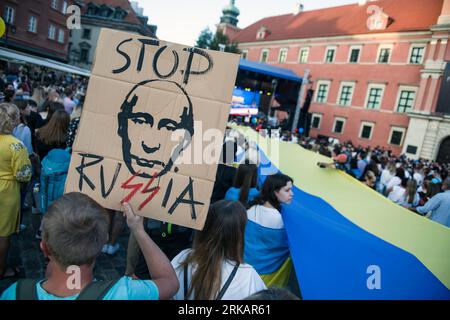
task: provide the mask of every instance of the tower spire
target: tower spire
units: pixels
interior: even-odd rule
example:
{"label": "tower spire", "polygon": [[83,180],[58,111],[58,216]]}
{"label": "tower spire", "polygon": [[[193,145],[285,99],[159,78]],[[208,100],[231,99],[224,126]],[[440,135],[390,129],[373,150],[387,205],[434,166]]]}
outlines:
{"label": "tower spire", "polygon": [[224,7],[222,12],[223,14],[220,20],[221,24],[226,24],[231,25],[236,27],[238,22],[238,19],[237,19],[240,14],[240,13],[239,9],[235,6],[235,0],[230,0],[229,4],[225,7]]}

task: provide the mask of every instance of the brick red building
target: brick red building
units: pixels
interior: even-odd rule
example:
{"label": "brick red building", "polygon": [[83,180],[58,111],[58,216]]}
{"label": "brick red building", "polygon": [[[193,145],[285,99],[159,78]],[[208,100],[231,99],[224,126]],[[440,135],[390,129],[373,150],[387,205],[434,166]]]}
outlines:
{"label": "brick red building", "polygon": [[365,146],[383,146],[392,150],[397,154],[404,152],[413,159],[419,157],[435,159],[439,156],[439,150],[446,147],[450,140],[450,102],[438,99],[443,82],[450,80],[444,77],[445,66],[450,60],[450,47],[448,43],[450,31],[450,0],[380,0],[376,1],[361,1],[355,4],[305,12],[301,5],[296,13],[262,19],[246,28],[230,34],[231,40],[238,42],[244,58],[289,68],[301,76],[309,69],[312,81],[310,86],[315,92],[310,110],[313,114],[311,128],[311,136],[325,135]]}
{"label": "brick red building", "polygon": [[7,24],[7,32],[0,40],[0,46],[1,46],[42,57],[48,58],[67,63],[68,55],[69,30],[67,29],[66,22],[67,17],[64,13],[67,7],[75,3],[73,0],[0,0],[0,13]]}
{"label": "brick red building", "polygon": [[147,36],[156,37],[156,25],[148,25],[148,17],[143,15],[143,9],[139,7],[136,2],[130,3],[130,0],[84,0],[81,10],[81,29],[71,31],[69,49],[69,64],[77,66],[86,69],[91,69],[97,43],[101,28],[108,28],[126,31]]}

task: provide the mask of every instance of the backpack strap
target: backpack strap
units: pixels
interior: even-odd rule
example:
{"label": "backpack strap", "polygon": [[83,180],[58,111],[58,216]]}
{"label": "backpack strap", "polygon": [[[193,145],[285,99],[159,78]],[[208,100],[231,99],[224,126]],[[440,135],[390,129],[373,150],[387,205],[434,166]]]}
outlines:
{"label": "backpack strap", "polygon": [[217,300],[221,300],[225,293],[229,287],[237,272],[239,268],[240,264],[241,263],[237,263],[234,268],[232,272],[228,278],[226,282],[220,291],[216,299]]}
{"label": "backpack strap", "polygon": [[[240,264],[241,263],[237,263],[234,268],[232,272],[228,278],[226,282],[220,291],[216,299],[217,300],[221,300],[224,295],[229,287],[235,276],[239,268]],[[187,300],[188,286],[187,274],[188,272],[188,267],[186,264],[184,267],[184,276],[183,274],[184,282],[184,300]]]}
{"label": "backpack strap", "polygon": [[76,300],[102,300],[107,293],[111,288],[111,287],[117,283],[118,279],[114,280],[106,281],[98,281],[92,282],[83,289],[80,293]]}
{"label": "backpack strap", "polygon": [[40,280],[26,279],[20,279],[17,281],[16,290],[16,300],[38,300],[37,291],[36,287]]}
{"label": "backpack strap", "polygon": [[186,264],[184,267],[184,276],[183,274],[184,281],[183,279],[184,283],[184,300],[187,300],[188,286],[187,274],[188,270],[188,266]]}

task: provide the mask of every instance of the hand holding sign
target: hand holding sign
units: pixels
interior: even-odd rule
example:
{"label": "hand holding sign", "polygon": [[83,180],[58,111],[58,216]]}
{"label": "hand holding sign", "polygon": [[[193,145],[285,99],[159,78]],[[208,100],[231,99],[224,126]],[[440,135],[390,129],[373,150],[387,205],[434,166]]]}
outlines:
{"label": "hand holding sign", "polygon": [[127,221],[127,224],[129,228],[132,232],[144,231],[143,222],[143,218],[140,216],[135,215],[134,211],[129,203],[124,203],[123,206],[124,209],[123,214]]}

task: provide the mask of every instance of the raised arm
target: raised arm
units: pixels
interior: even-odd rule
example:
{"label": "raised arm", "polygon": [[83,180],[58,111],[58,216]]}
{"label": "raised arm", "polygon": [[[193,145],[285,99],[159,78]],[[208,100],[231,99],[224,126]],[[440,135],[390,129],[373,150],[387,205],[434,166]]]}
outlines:
{"label": "raised arm", "polygon": [[169,259],[167,257],[154,242],[145,231],[143,225],[143,218],[139,216],[135,215],[131,207],[128,203],[124,203],[124,214],[127,219],[127,223],[129,227],[140,247],[143,254],[153,282],[157,285],[159,292],[159,296],[160,300],[164,300],[172,298],[177,292],[179,288],[179,284],[178,279]]}

